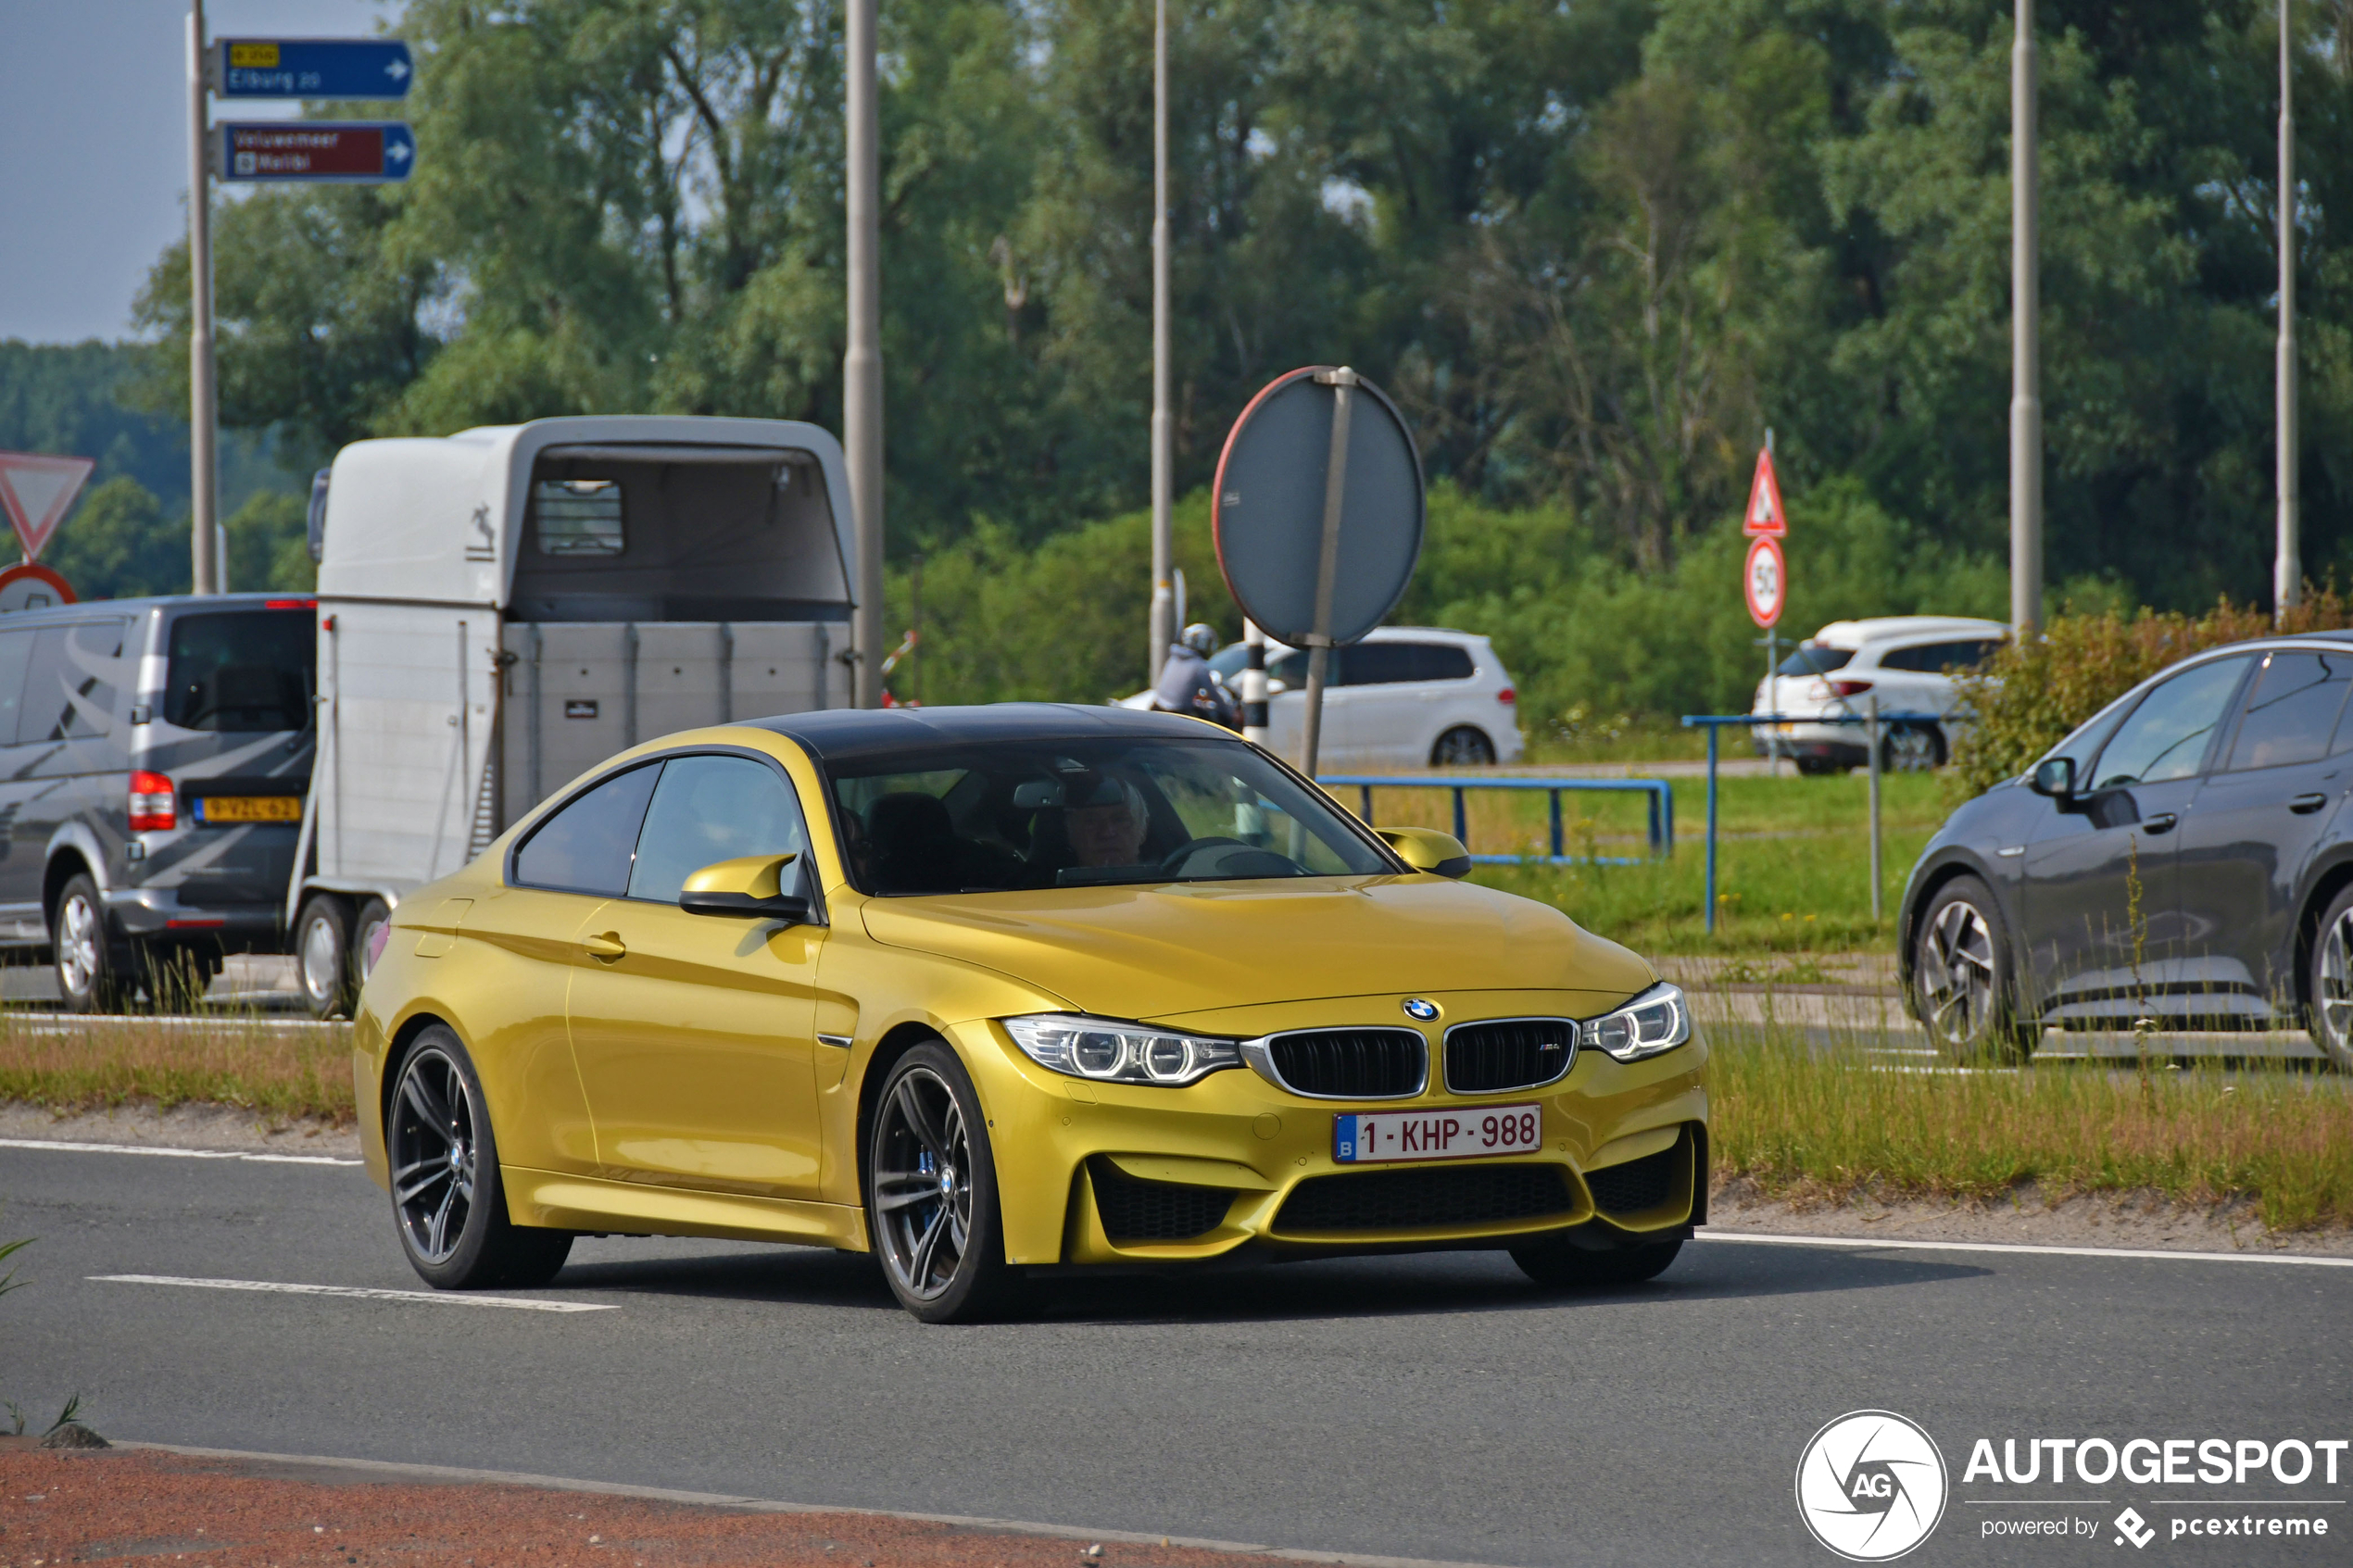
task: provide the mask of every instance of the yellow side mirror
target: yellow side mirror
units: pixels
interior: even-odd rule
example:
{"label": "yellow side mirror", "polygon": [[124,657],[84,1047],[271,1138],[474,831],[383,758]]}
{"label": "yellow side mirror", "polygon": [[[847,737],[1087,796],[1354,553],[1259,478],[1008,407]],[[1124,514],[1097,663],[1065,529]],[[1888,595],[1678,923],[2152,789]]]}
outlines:
{"label": "yellow side mirror", "polygon": [[1407,827],[1375,829],[1376,832],[1412,870],[1457,879],[1468,874],[1473,866],[1466,847],[1451,834],[1429,829]]}
{"label": "yellow side mirror", "polygon": [[689,913],[781,920],[792,924],[805,921],[811,911],[808,898],[783,891],[784,872],[799,859],[796,855],[739,857],[703,867],[686,877],[678,905]]}

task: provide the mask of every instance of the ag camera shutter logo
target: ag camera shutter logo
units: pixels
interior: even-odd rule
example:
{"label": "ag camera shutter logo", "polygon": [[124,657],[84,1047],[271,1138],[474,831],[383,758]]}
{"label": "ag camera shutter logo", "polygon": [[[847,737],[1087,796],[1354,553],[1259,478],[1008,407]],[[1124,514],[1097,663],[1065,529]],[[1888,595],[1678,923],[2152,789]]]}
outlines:
{"label": "ag camera shutter logo", "polygon": [[1811,1534],[1829,1550],[1848,1561],[1878,1563],[1903,1556],[1928,1537],[1940,1521],[1948,1499],[1948,1476],[1940,1450],[1925,1430],[1903,1416],[1882,1410],[1852,1411],[1824,1425],[1806,1446],[1796,1472],[1795,1493],[1800,1513]]}

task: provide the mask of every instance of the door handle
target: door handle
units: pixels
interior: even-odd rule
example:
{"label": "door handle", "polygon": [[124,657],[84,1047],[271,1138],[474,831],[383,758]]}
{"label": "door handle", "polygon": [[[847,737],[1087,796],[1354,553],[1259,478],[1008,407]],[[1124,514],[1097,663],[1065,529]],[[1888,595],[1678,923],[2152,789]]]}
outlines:
{"label": "door handle", "polygon": [[2310,792],[2295,797],[2288,802],[2291,811],[2297,814],[2307,814],[2321,809],[2326,803],[2327,797],[2322,792]]}
{"label": "door handle", "polygon": [[600,960],[608,962],[617,960],[626,955],[627,948],[615,932],[584,937],[582,946],[589,955]]}
{"label": "door handle", "polygon": [[2176,813],[2161,812],[2145,819],[2141,825],[2151,834],[2159,834],[2170,831],[2176,825],[2178,819]]}

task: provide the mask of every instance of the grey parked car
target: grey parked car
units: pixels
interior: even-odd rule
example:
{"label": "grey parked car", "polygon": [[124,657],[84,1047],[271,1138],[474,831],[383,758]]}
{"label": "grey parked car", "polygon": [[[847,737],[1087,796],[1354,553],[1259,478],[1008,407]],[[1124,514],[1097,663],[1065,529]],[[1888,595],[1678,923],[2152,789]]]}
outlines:
{"label": "grey parked car", "polygon": [[316,656],[315,605],[308,597],[238,595],[104,601],[21,611],[0,618],[0,945],[53,953],[66,1003],[81,1011],[110,1010],[143,988],[160,1002],[208,982],[228,952],[284,949],[284,902],[311,771]]}
{"label": "grey parked car", "polygon": [[1899,960],[1908,1004],[1943,1048],[1963,1060],[2022,1059],[2046,1025],[2123,1024],[2148,1016],[2166,1027],[2306,1028],[2338,1067],[2353,1070],[2353,824],[2345,804],[2353,778],[2353,631],[2263,639],[2205,652],[2145,681],[2055,746],[2027,775],[1997,786],[1957,810],[1929,845],[1912,875],[1899,917]]}

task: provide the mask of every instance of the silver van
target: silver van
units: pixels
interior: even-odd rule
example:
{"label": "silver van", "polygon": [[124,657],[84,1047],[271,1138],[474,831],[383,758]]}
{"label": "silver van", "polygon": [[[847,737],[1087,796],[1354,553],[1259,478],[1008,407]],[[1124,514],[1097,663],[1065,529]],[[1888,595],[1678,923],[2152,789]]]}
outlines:
{"label": "silver van", "polygon": [[0,946],[53,955],[65,1003],[78,1011],[114,1010],[142,991],[161,1004],[201,994],[227,953],[284,949],[284,906],[312,765],[316,681],[315,600],[256,594],[115,600],[44,608],[0,616]]}

